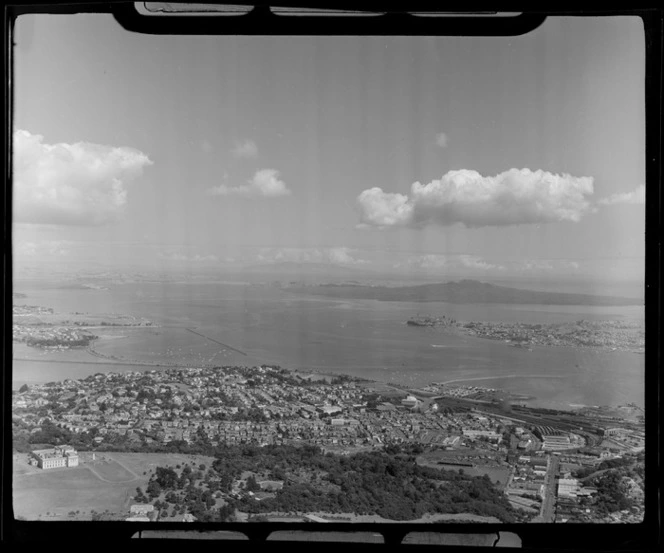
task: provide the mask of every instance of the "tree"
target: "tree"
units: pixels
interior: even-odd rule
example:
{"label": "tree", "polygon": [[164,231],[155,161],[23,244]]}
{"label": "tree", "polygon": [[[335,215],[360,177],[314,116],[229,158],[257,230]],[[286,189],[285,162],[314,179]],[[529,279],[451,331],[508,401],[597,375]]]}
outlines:
{"label": "tree", "polygon": [[159,496],[161,492],[161,487],[157,481],[153,480],[152,480],[148,483],[147,490],[148,495],[152,498]]}
{"label": "tree", "polygon": [[398,454],[402,452],[402,448],[400,445],[396,444],[389,444],[385,446],[384,451],[389,455],[394,455]]}
{"label": "tree", "polygon": [[177,485],[178,478],[177,474],[173,469],[169,468],[157,467],[155,471],[154,480],[158,483],[161,488],[166,489],[174,489]]}
{"label": "tree", "polygon": [[258,484],[254,475],[252,475],[247,479],[245,489],[248,491],[255,492],[260,490],[261,489],[259,484]]}
{"label": "tree", "polygon": [[218,515],[219,521],[223,522],[232,521],[235,516],[235,508],[234,508],[228,504],[224,504],[226,505],[221,506],[218,511]]}
{"label": "tree", "polygon": [[415,443],[411,448],[411,453],[415,454],[416,455],[420,454],[424,452],[424,450],[423,446],[419,443]]}

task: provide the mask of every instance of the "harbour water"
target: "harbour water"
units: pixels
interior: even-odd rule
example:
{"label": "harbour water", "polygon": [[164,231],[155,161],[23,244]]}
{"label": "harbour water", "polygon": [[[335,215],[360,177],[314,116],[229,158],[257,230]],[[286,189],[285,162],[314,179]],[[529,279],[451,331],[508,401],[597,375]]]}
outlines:
{"label": "harbour water", "polygon": [[37,282],[16,282],[13,290],[27,295],[16,303],[51,307],[57,312],[116,313],[148,318],[158,326],[145,328],[105,328],[93,346],[98,357],[85,351],[45,352],[21,345],[15,348],[13,368],[14,387],[26,382],[42,382],[82,377],[102,371],[149,370],[170,366],[279,364],[284,367],[347,374],[388,382],[398,382],[415,387],[443,381],[497,388],[536,398],[530,404],[568,409],[571,404],[593,405],[644,404],[644,355],[630,352],[539,346],[528,349],[511,347],[500,341],[457,335],[438,329],[406,326],[406,319],[415,315],[447,316],[462,321],[496,321],[538,323],[566,322],[582,319],[643,319],[643,307],[537,306],[386,302],[368,300],[350,301],[302,297],[276,287],[235,284],[153,282],[114,284],[103,290]]}

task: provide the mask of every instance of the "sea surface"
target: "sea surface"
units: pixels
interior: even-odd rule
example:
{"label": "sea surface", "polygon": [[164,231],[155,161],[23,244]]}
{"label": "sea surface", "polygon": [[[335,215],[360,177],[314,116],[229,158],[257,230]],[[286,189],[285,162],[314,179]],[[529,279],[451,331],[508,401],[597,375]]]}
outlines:
{"label": "sea surface", "polygon": [[156,369],[148,365],[130,365],[134,362],[190,366],[271,364],[289,368],[348,374],[386,382],[397,382],[417,387],[433,382],[455,382],[497,388],[536,398],[528,404],[568,409],[570,405],[617,405],[631,402],[644,405],[644,355],[629,352],[538,346],[529,351],[494,340],[456,335],[439,329],[406,326],[407,319],[417,315],[447,316],[462,321],[494,321],[544,323],[609,319],[644,320],[643,306],[615,307],[429,303],[383,302],[371,300],[331,300],[327,298],[307,298],[276,287],[222,283],[142,283],[108,284],[109,290],[88,289],[67,283],[46,283],[42,281],[14,281],[14,291],[27,294],[15,303],[51,307],[57,312],[115,313],[147,318],[159,326],[143,328],[107,328],[94,330],[100,336],[93,348],[107,359],[98,358],[85,351],[45,352],[19,344],[14,347],[13,380],[15,388],[25,383],[81,378],[99,372]]}

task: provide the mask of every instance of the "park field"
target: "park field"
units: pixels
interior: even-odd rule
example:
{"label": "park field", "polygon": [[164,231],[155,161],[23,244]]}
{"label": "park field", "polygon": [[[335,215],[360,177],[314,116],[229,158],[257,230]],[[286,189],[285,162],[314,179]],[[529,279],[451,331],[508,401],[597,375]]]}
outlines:
{"label": "park field", "polygon": [[13,465],[13,502],[14,516],[29,520],[91,520],[93,511],[105,514],[105,518],[122,519],[127,518],[137,486],[144,487],[157,466],[173,466],[186,463],[198,465],[203,463],[209,466],[213,461],[212,457],[177,454],[155,454],[103,452],[95,454],[94,461],[91,453],[81,451],[79,467],[44,470],[27,465],[27,455],[15,455]]}
{"label": "park field", "polygon": [[[123,520],[128,517],[137,486],[144,488],[157,466],[164,467],[188,464],[196,468],[200,463],[210,467],[214,458],[206,456],[180,454],[96,452],[94,460],[90,452],[81,452],[79,467],[44,470],[28,465],[26,454],[15,454],[13,461],[13,500],[14,516],[29,520],[91,520],[94,512],[101,514],[103,520]],[[451,515],[428,515],[419,520],[407,522],[448,522],[455,521],[498,522],[497,519],[465,514]],[[315,513],[320,516],[338,520],[347,520],[353,522],[390,522],[376,515],[335,514]],[[503,467],[493,467],[492,479],[499,479],[499,472],[504,471]],[[277,521],[282,520],[283,514],[271,513],[267,518]]]}

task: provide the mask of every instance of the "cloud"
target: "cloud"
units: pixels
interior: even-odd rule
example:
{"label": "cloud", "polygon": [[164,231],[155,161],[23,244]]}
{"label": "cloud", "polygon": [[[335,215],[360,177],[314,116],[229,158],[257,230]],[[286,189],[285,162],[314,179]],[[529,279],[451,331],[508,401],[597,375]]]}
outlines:
{"label": "cloud", "polygon": [[393,265],[394,268],[433,271],[441,269],[453,272],[467,272],[497,271],[504,273],[534,273],[539,274],[553,272],[574,272],[580,270],[580,263],[572,260],[556,259],[537,259],[500,262],[491,261],[476,255],[464,254],[426,254],[415,256],[410,256],[405,261]]}
{"label": "cloud", "polygon": [[558,260],[526,260],[516,264],[515,269],[521,271],[535,272],[564,271],[576,271],[580,268],[580,264],[576,261]]}
{"label": "cloud", "polygon": [[[408,259],[405,264],[406,266],[423,268],[428,269],[435,269],[449,266],[450,262],[450,257],[445,255],[430,254],[414,257]],[[400,264],[397,266],[401,266],[404,264]]]}
{"label": "cloud", "polygon": [[444,268],[450,270],[455,270],[468,269],[478,271],[490,271],[495,270],[502,271],[506,269],[503,265],[491,263],[487,261],[479,256],[466,254],[452,254],[448,255],[440,254],[427,254],[408,258],[404,263],[395,264],[395,267],[400,268],[404,267],[431,270]]}
{"label": "cloud", "polygon": [[235,157],[240,158],[254,158],[258,156],[258,150],[257,146],[255,142],[251,140],[245,140],[243,141],[236,141],[234,148],[231,150],[231,154]]}
{"label": "cloud", "polygon": [[257,261],[264,263],[290,262],[295,263],[327,263],[339,265],[356,265],[368,263],[368,261],[354,257],[356,250],[345,247],[333,247],[331,248],[264,248],[260,250],[257,256]]}
{"label": "cloud", "polygon": [[60,225],[103,225],[120,219],[127,201],[127,191],[125,185],[140,176],[144,168],[152,163],[144,153],[128,147],[116,147],[80,142],[72,144],[60,143],[51,145],[43,142],[43,136],[19,129],[14,134],[13,178],[14,182],[14,219],[18,222],[55,224]]}
{"label": "cloud", "polygon": [[159,258],[169,261],[184,262],[192,262],[196,263],[207,262],[217,262],[218,260],[217,256],[210,254],[206,255],[202,255],[198,254],[191,256],[187,255],[177,252],[160,252],[158,255]]}
{"label": "cloud", "polygon": [[158,254],[158,257],[165,260],[172,261],[188,261],[188,256],[178,253],[163,253],[163,252]]}
{"label": "cloud", "polygon": [[31,257],[37,255],[39,247],[37,243],[30,241],[22,241],[14,244],[14,254],[17,255],[29,256]]}
{"label": "cloud", "polygon": [[338,247],[329,249],[326,253],[329,262],[336,264],[345,264],[349,265],[364,264],[369,262],[361,259],[356,259],[351,255],[353,250],[346,247]]}
{"label": "cloud", "polygon": [[479,270],[503,270],[506,268],[501,265],[489,263],[477,256],[471,255],[459,255],[459,261],[463,267]]}
{"label": "cloud", "polygon": [[278,179],[279,173],[273,169],[263,169],[256,172],[250,183],[250,188],[257,190],[262,196],[271,197],[289,195],[291,192],[282,181]]}
{"label": "cloud", "polygon": [[218,260],[217,256],[210,254],[206,255],[195,255],[192,259],[193,261],[200,262],[213,262],[218,261]]}
{"label": "cloud", "polygon": [[272,169],[263,169],[256,172],[252,178],[246,185],[234,186],[230,186],[223,184],[212,188],[207,191],[209,195],[233,196],[238,196],[250,198],[257,197],[273,197],[286,196],[291,194],[291,190],[289,190],[283,181],[279,180],[279,171]]}
{"label": "cloud", "polygon": [[431,224],[445,226],[460,223],[468,227],[500,226],[568,221],[578,222],[585,214],[593,210],[586,197],[593,194],[593,178],[553,174],[542,170],[532,171],[526,168],[509,170],[492,177],[486,177],[473,170],[462,170],[450,171],[441,178],[423,186],[419,181],[412,184],[409,196],[397,193],[388,193],[377,187],[365,190],[357,198],[361,211],[361,225],[386,227],[393,226],[421,227]]}
{"label": "cloud", "polygon": [[597,202],[600,205],[629,204],[645,204],[645,184],[640,184],[632,192],[620,193],[614,194]]}
{"label": "cloud", "polygon": [[320,250],[313,248],[268,248],[261,249],[258,255],[258,261],[271,263],[276,262],[310,263],[323,261],[323,256]]}
{"label": "cloud", "polygon": [[562,261],[558,263],[562,268],[576,271],[580,268],[580,264],[578,262],[574,261]]}
{"label": "cloud", "polygon": [[383,226],[396,226],[409,224],[413,217],[413,205],[409,200],[407,196],[399,193],[387,193],[377,186],[363,191],[357,199],[362,211],[361,225],[366,226],[370,225]]}
{"label": "cloud", "polygon": [[436,135],[436,143],[439,147],[444,148],[446,148],[448,144],[449,140],[448,136],[444,133],[441,132]]}
{"label": "cloud", "polygon": [[37,257],[41,258],[45,256],[65,256],[70,254],[71,248],[75,243],[68,240],[61,240],[31,241],[19,240],[14,243],[14,254],[18,257]]}

